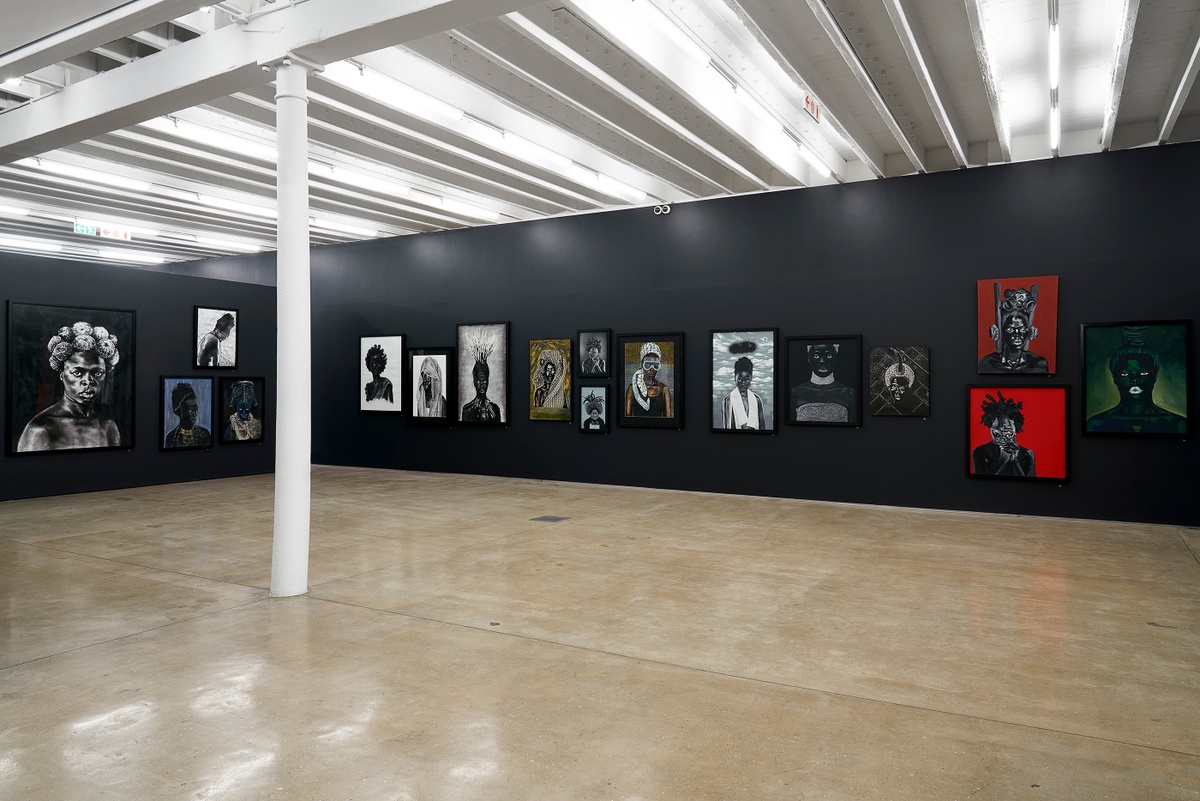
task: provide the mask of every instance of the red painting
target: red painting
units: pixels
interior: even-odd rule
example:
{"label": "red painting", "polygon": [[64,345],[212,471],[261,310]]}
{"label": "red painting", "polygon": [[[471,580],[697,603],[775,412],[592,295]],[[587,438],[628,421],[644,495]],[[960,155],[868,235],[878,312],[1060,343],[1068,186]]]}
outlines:
{"label": "red painting", "polygon": [[984,279],[977,282],[977,345],[978,373],[983,374],[1054,374],[1056,370],[1058,288],[1058,276],[1037,276],[1024,278]]}
{"label": "red painting", "polygon": [[1068,387],[1063,385],[1047,386],[972,386],[968,388],[968,472],[970,476],[1063,481],[1068,478],[1067,434]]}

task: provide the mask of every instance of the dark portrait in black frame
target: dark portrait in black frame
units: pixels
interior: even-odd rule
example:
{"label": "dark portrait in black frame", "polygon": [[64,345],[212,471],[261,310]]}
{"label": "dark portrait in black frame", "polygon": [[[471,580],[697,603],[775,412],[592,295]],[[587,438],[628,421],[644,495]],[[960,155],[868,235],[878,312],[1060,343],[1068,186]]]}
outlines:
{"label": "dark portrait in black frame", "polygon": [[183,377],[161,376],[160,401],[159,446],[161,451],[206,450],[211,448],[215,439],[212,433],[214,412],[213,379],[209,377]]}
{"label": "dark portrait in black frame", "polygon": [[1081,329],[1081,355],[1083,398],[1082,429],[1083,435],[1169,439],[1187,439],[1192,425],[1192,399],[1190,375],[1191,320],[1160,320],[1082,324]]}
{"label": "dark portrait in black frame", "polygon": [[868,356],[868,405],[871,416],[927,417],[930,413],[930,365],[929,348],[924,346],[871,347]]}
{"label": "dark portrait in black frame", "polygon": [[220,388],[222,415],[216,422],[216,429],[221,432],[219,441],[222,446],[260,443],[264,441],[266,426],[266,412],[265,379],[261,377],[246,378],[242,377],[221,377]]}
{"label": "dark portrait in black frame", "polygon": [[509,426],[510,399],[509,362],[509,322],[459,324],[457,337],[458,379],[457,421],[466,425],[493,426]]}
{"label": "dark portrait in black frame", "polygon": [[578,378],[587,379],[609,378],[612,374],[611,329],[579,329],[577,343],[578,355],[575,361],[575,371]]}
{"label": "dark portrait in black frame", "polygon": [[411,348],[407,350],[404,374],[404,388],[409,424],[448,427],[454,422],[456,415],[454,405],[457,398],[457,364],[455,358],[455,349],[451,347],[431,347],[427,348]]}
{"label": "dark portrait in black frame", "polygon": [[83,450],[127,449],[134,447],[135,355],[136,312],[129,310],[97,309],[8,302],[8,386],[7,451],[11,456]]}
{"label": "dark portrait in black frame", "polygon": [[579,430],[585,434],[608,434],[611,426],[611,391],[609,385],[583,382],[578,385],[575,395],[577,402],[576,416],[579,421]]}
{"label": "dark portrait in black frame", "polygon": [[790,425],[861,426],[861,356],[862,352],[861,335],[823,336],[789,337],[786,342],[787,405],[785,409],[785,420]]}
{"label": "dark portrait in black frame", "polygon": [[208,307],[195,305],[193,317],[193,351],[192,366],[197,369],[210,370],[236,370],[238,365],[238,326],[241,320],[238,309]]}

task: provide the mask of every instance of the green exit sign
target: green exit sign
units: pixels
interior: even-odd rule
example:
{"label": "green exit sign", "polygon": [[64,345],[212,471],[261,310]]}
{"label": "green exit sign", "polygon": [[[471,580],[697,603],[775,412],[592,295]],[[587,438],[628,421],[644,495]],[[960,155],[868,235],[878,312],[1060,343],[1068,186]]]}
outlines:
{"label": "green exit sign", "polygon": [[74,225],[74,232],[78,234],[83,234],[95,236],[97,232],[96,226],[92,224],[84,222],[76,221]]}

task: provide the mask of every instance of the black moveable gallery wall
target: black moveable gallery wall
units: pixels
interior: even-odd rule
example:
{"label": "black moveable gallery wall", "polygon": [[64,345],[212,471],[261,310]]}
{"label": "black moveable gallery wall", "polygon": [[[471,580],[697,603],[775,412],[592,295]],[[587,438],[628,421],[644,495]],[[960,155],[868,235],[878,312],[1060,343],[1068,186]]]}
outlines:
{"label": "black moveable gallery wall", "polygon": [[[645,208],[322,248],[313,251],[314,383],[314,462],[471,473],[879,504],[1199,525],[1200,447],[1193,441],[1106,439],[1080,436],[1079,325],[1084,322],[1192,318],[1200,311],[1200,277],[1196,241],[1200,145],[1188,144],[674,205],[666,216]],[[781,426],[778,435],[742,437],[709,432],[709,329],[779,327],[781,336],[863,334],[863,346],[928,345],[931,351],[932,411],[928,419],[865,417],[861,428]],[[614,333],[685,332],[685,402],[683,430],[613,429],[608,436],[583,436],[572,425],[528,420],[528,339],[574,337],[580,328],[612,328]],[[402,416],[359,413],[359,336],[405,334],[413,346],[454,346],[457,323],[511,321],[511,424],[507,429],[410,427]],[[968,461],[966,387],[969,383],[1071,384],[1069,481],[1060,484],[967,478]],[[977,278],[1060,275],[1058,374],[1051,376],[978,376],[975,347]],[[1193,362],[1191,394],[1197,393],[1197,365]]]}
{"label": "black moveable gallery wall", "polygon": [[[0,304],[10,300],[34,304],[100,309],[127,309],[136,311],[134,449],[57,452],[10,456],[0,451],[0,500],[81,492],[271,472],[274,466],[273,392],[275,384],[276,309],[274,288],[114,266],[0,253]],[[211,450],[160,451],[160,380],[161,376],[261,376],[266,377],[268,420],[264,443],[231,447],[215,443]],[[194,370],[193,307],[197,305],[239,309],[238,370]],[[8,381],[8,320],[0,329],[0,380]],[[7,420],[9,396],[7,389],[0,394],[0,414]],[[125,360],[116,369],[127,369]]]}

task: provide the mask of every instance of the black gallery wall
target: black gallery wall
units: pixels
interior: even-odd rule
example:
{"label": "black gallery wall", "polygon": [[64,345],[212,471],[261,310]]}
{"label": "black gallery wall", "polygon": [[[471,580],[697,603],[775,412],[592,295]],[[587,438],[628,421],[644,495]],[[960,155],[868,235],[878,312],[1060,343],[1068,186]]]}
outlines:
{"label": "black gallery wall", "polygon": [[[114,370],[135,369],[134,442],[133,449],[35,453],[0,456],[0,500],[179,482],[271,472],[274,466],[273,394],[275,381],[276,308],[274,287],[169,274],[163,272],[0,253],[0,299],[5,305],[6,323],[1,330],[0,371],[7,388],[0,396],[0,413],[8,420],[8,302],[93,309],[119,309],[136,311],[136,337],[131,361],[123,343],[120,347],[122,359]],[[210,450],[160,451],[160,380],[160,376],[213,376],[215,394],[220,376],[266,377],[267,427],[263,443],[223,447],[216,442]],[[199,305],[239,310],[237,370],[194,370],[193,307]]]}
{"label": "black gallery wall", "polygon": [[[1193,318],[1200,307],[1196,222],[1200,217],[1200,145],[1188,144],[681,204],[663,216],[644,208],[320,248],[313,250],[314,461],[319,463],[467,473],[891,505],[1199,525],[1200,448],[1195,441],[1081,437],[1079,327],[1084,322]],[[864,417],[861,428],[781,426],[776,436],[740,436],[709,431],[710,329],[778,327],[781,336],[862,334],[863,346],[926,345],[930,348],[932,394],[929,418]],[[611,328],[616,333],[684,332],[684,426],[681,431],[613,428],[607,436],[582,435],[573,424],[529,421],[528,339],[574,337],[585,328]],[[454,346],[457,323],[511,321],[509,427],[411,427],[402,416],[359,412],[359,336],[405,334],[411,347]],[[1069,480],[1060,483],[968,478],[967,421],[980,413],[966,406],[966,386],[970,384],[1070,385]],[[1059,275],[1058,370],[1054,376],[979,376],[975,348],[977,279]],[[1190,395],[1198,391],[1194,362]]]}

